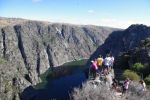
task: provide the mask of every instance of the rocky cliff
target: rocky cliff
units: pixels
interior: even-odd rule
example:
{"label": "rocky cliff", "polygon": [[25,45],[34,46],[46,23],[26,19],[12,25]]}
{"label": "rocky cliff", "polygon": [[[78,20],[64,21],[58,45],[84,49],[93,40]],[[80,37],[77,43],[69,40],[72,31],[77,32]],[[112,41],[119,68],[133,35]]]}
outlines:
{"label": "rocky cliff", "polygon": [[144,77],[144,78],[150,74],[150,27],[141,24],[139,25],[135,24],[137,25],[132,25],[125,30],[117,31],[115,31],[111,34],[108,37],[103,45],[99,46],[97,50],[93,53],[88,62],[89,65],[91,60],[97,57],[101,54],[105,57],[108,52],[112,52],[112,53],[115,57],[115,67],[124,69],[128,69],[136,63],[140,63],[145,66],[144,67],[141,71],[143,73]]}
{"label": "rocky cliff", "polygon": [[[148,37],[145,39],[140,41],[139,45],[122,53],[117,59],[118,59],[117,64],[120,60],[121,61],[119,65],[120,67],[125,68],[127,67],[130,68],[136,63],[140,63],[145,66],[144,67],[144,68],[139,71],[142,73],[143,73],[144,78],[150,74],[150,37]],[[126,64],[123,64],[124,63]]]}
{"label": "rocky cliff", "polygon": [[104,56],[107,54],[105,53],[112,52],[114,56],[118,56],[121,52],[125,52],[134,48],[140,46],[140,42],[148,37],[150,37],[150,27],[149,27],[145,25],[139,24],[134,24],[136,25],[132,25],[127,28],[128,29],[123,30],[115,31],[111,34],[109,35],[104,44],[98,47],[96,51],[95,51],[91,57],[92,60],[93,58],[99,56],[97,55],[102,54]]}
{"label": "rocky cliff", "polygon": [[64,24],[44,22],[26,20],[18,19],[20,20],[14,19],[0,18],[0,74],[0,81],[1,87],[0,85],[1,92],[0,97],[3,97],[2,100],[16,99],[19,98],[19,94],[25,88],[30,85],[34,85],[40,82],[39,75],[45,72],[48,68],[52,68],[62,64],[69,61],[85,58],[87,58],[96,50],[98,46],[102,45],[109,34],[118,29],[110,28],[106,27],[92,26],[84,26],[78,25]]}

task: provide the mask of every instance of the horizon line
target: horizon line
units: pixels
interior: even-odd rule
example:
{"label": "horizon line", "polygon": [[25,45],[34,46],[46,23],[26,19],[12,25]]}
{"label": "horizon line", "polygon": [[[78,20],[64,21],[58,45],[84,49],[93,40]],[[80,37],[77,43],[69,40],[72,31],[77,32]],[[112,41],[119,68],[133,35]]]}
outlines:
{"label": "horizon line", "polygon": [[122,29],[126,29],[130,26],[133,25],[137,25],[135,24],[139,25],[144,24],[142,25],[150,26],[142,23],[138,24],[140,23],[133,23],[127,26],[126,28],[122,27],[118,27],[106,25],[101,25],[89,23],[90,24],[86,23],[88,24],[84,23],[81,23],[83,24],[69,22],[59,21],[52,21],[44,19],[34,19],[30,18],[16,17],[10,17],[4,16],[0,16],[0,18],[13,19],[27,20],[30,21],[35,21],[39,22],[37,21],[42,22],[54,23],[63,24],[75,25],[82,26],[97,26],[104,27],[113,28]]}

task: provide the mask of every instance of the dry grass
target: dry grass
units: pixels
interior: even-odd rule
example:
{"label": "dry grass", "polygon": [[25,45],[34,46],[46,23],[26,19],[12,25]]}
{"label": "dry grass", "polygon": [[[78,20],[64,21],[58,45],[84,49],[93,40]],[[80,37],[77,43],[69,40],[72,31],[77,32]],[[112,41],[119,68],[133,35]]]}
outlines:
{"label": "dry grass", "polygon": [[0,26],[2,27],[10,25],[13,25],[25,22],[26,21],[28,20],[16,18],[6,18],[0,17]]}
{"label": "dry grass", "polygon": [[42,23],[47,25],[48,24],[50,23],[46,21],[43,21],[31,20],[19,18],[12,18],[0,17],[0,27],[4,27],[7,26],[20,24],[32,21],[35,22],[37,22]]}
{"label": "dry grass", "polygon": [[114,96],[114,92],[109,90],[110,89],[106,88],[106,85],[102,83],[103,84],[95,85],[91,84],[93,83],[84,83],[82,87],[83,88],[75,88],[73,94],[72,92],[71,99],[74,100],[117,100],[117,97]]}
{"label": "dry grass", "polygon": [[96,86],[88,82],[86,84],[85,82],[82,86],[82,88],[75,88],[72,94],[71,95],[71,100],[150,100],[150,93],[148,92],[140,92],[138,88],[138,85],[140,85],[136,82],[131,82],[129,88],[129,89],[126,94],[124,94],[120,96],[115,95],[116,93],[115,91],[108,88],[107,87],[105,83],[102,83]]}

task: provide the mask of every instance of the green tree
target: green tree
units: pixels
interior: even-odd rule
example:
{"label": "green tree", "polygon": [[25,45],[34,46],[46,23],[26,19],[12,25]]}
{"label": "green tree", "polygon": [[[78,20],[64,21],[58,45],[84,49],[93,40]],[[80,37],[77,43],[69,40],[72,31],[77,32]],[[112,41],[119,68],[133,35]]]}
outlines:
{"label": "green tree", "polygon": [[144,79],[147,84],[150,85],[150,73],[149,76],[148,76]]}
{"label": "green tree", "polygon": [[131,65],[131,69],[136,72],[142,72],[143,68],[144,70],[144,65],[141,63],[135,63],[132,67]]}

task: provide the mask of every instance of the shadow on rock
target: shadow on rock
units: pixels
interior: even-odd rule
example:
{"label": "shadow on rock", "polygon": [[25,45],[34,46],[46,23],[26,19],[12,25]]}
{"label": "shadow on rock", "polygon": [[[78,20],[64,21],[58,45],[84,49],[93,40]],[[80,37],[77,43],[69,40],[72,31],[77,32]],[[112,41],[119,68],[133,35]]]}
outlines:
{"label": "shadow on rock", "polygon": [[36,97],[38,93],[32,86],[30,86],[26,88],[21,94],[20,99],[23,100],[36,100]]}
{"label": "shadow on rock", "polygon": [[123,31],[115,31],[111,33],[105,41],[104,44],[103,44],[96,49],[96,50],[92,55],[88,61],[87,64],[88,66],[90,63],[90,61],[96,58],[100,55],[102,55],[104,58],[106,55],[106,54],[111,52],[113,55],[113,56],[117,56],[118,55],[120,51],[124,51],[124,44],[122,39],[123,33]]}

